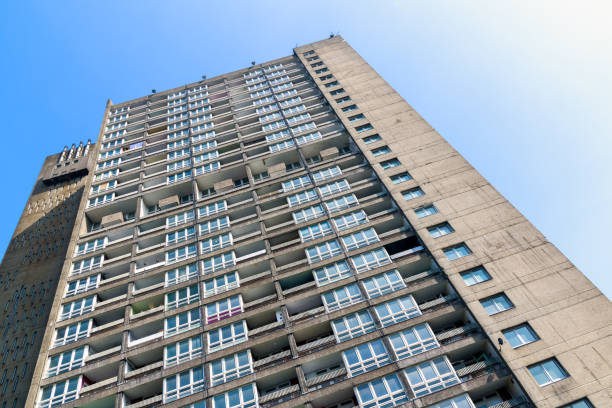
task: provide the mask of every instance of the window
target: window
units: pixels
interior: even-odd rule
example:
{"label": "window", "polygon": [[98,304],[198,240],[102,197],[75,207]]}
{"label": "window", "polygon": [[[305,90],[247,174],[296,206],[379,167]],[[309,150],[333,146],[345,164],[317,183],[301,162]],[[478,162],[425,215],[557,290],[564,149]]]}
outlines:
{"label": "window", "polygon": [[335,336],[338,343],[366,334],[375,330],[375,323],[370,313],[367,309],[362,311],[351,314],[332,321],[332,328]]}
{"label": "window", "polygon": [[104,204],[113,201],[115,194],[116,193],[110,193],[102,195],[101,195],[91,199],[89,201],[88,207],[92,207]]}
{"label": "window", "polygon": [[470,249],[468,248],[466,244],[462,243],[445,249],[443,251],[445,254],[448,260],[454,260],[471,254],[472,253]]}
{"label": "window", "polygon": [[246,350],[223,358],[212,361],[210,365],[211,386],[216,386],[249,374],[253,373],[253,365],[250,350]]}
{"label": "window", "polygon": [[206,205],[206,206],[199,208],[198,209],[198,217],[201,218],[210,216],[226,210],[227,208],[227,204],[225,200],[221,201]]}
{"label": "window", "polygon": [[77,377],[53,384],[42,389],[41,396],[38,404],[38,408],[47,408],[56,407],[77,399],[79,390],[82,386],[82,377]]}
{"label": "window", "polygon": [[540,387],[559,381],[568,377],[567,373],[555,358],[550,359],[530,366],[527,368]]}
{"label": "window", "polygon": [[324,267],[312,270],[312,273],[318,287],[324,286],[333,282],[343,279],[352,275],[352,274],[348,265],[345,261],[341,261],[333,264],[324,266]]}
{"label": "window", "polygon": [[[268,122],[274,120],[276,120],[282,118],[282,115],[278,112],[274,112],[258,118],[261,123]],[[280,127],[282,122],[277,122],[278,125],[275,127]],[[263,131],[269,130],[271,129],[267,128],[262,130],[265,130]]]}
{"label": "window", "polygon": [[370,123],[359,126],[355,128],[356,132],[359,133],[371,130],[373,129],[373,127]]}
{"label": "window", "polygon": [[182,266],[172,270],[165,272],[165,285],[166,287],[180,283],[189,280],[198,276],[198,272],[197,263],[193,263],[191,264]]}
{"label": "window", "polygon": [[79,340],[88,337],[91,329],[93,320],[91,319],[73,324],[63,327],[57,329],[55,334],[55,338],[53,343],[53,347],[56,347],[68,344]]}
{"label": "window", "polygon": [[381,167],[385,170],[399,166],[400,166],[401,162],[397,159],[389,159],[391,160],[384,161],[380,163]]}
{"label": "window", "polygon": [[353,282],[353,284],[335,289],[331,291],[321,294],[321,298],[328,313],[360,302],[364,299],[357,284]]}
{"label": "window", "polygon": [[185,149],[173,151],[168,153],[167,156],[167,160],[171,160],[185,156],[188,156],[190,152],[189,148],[185,148]]}
{"label": "window", "polygon": [[297,97],[291,98],[280,102],[280,106],[283,108],[296,104],[300,102],[301,102],[301,98],[299,96]]}
{"label": "window", "polygon": [[342,88],[338,89],[337,89],[330,92],[330,95],[333,96],[339,95],[345,93],[345,90]]}
{"label": "window", "polygon": [[358,211],[350,213],[334,218],[333,221],[338,231],[349,229],[362,224],[368,222],[366,214],[363,210],[358,210]]}
{"label": "window", "polygon": [[403,172],[395,175],[390,176],[390,178],[393,184],[397,184],[405,182],[411,180],[412,178],[408,172]]}
{"label": "window", "polygon": [[428,231],[433,238],[437,238],[451,233],[455,231],[454,230],[447,222],[441,224],[433,226],[428,228]]}
{"label": "window", "polygon": [[212,296],[217,294],[222,293],[240,286],[239,281],[239,276],[237,272],[233,272],[223,275],[219,276],[204,282],[204,298]]}
{"label": "window", "polygon": [[201,357],[203,349],[201,335],[196,335],[198,336],[191,337],[169,345],[164,348],[164,367],[166,368],[174,366],[193,359]]}
{"label": "window", "polygon": [[350,259],[354,267],[357,272],[362,272],[373,269],[391,263],[391,259],[388,254],[384,248],[378,248],[378,249],[360,254],[356,256],[351,257]]}
{"label": "window", "polygon": [[163,401],[166,403],[185,397],[204,390],[205,385],[204,372],[204,366],[199,366],[164,379],[164,390]]}
{"label": "window", "polygon": [[302,166],[300,162],[296,162],[292,163],[287,163],[285,164],[285,168],[286,172],[290,172],[297,169],[300,169]]}
{"label": "window", "polygon": [[166,245],[170,245],[178,243],[186,240],[195,237],[195,228],[196,227],[192,226],[187,228],[179,230],[166,234]]}
{"label": "window", "polygon": [[477,267],[477,268],[466,271],[460,274],[462,278],[467,286],[471,286],[479,283],[487,281],[491,279],[491,277],[486,270],[482,267]]}
{"label": "window", "polygon": [[343,253],[337,240],[332,240],[317,245],[312,247],[306,248],[306,254],[308,258],[308,261],[310,264],[324,260]]}
{"label": "window", "polygon": [[336,166],[329,168],[315,172],[313,174],[313,178],[316,183],[320,182],[324,180],[338,176],[342,174],[342,170],[339,166]]}
{"label": "window", "polygon": [[[333,86],[338,86],[339,84],[339,82],[338,81],[335,81],[328,83],[324,85],[326,88],[335,87]],[[313,59],[318,59],[318,57],[314,57]]]}
{"label": "window", "polygon": [[[193,146],[193,152],[196,153],[201,151],[205,151],[216,147],[218,143],[214,140],[199,144]],[[202,134],[193,137],[192,139],[194,143],[201,140],[204,140],[215,135],[214,131]],[[208,156],[211,157],[213,156]]]}
{"label": "window", "polygon": [[367,295],[369,299],[372,299],[403,288],[406,287],[405,283],[400,274],[397,270],[391,270],[362,280]]}
{"label": "window", "polygon": [[504,336],[513,348],[515,348],[537,341],[539,338],[530,326],[526,323],[525,323],[518,326],[504,330],[502,332]]}
{"label": "window", "polygon": [[172,171],[180,169],[185,167],[189,167],[191,163],[192,162],[188,159],[185,159],[178,161],[167,165],[167,171]]}
{"label": "window", "polygon": [[272,142],[277,140],[281,140],[291,136],[290,131],[285,129],[268,135],[266,135],[266,141],[268,142]]}
{"label": "window", "polygon": [[489,315],[493,315],[504,311],[513,308],[514,306],[510,301],[505,294],[501,293],[485,299],[482,299],[480,302]]}
{"label": "window", "polygon": [[[348,117],[348,119],[350,122],[354,122],[365,119],[365,116],[362,114],[358,114],[350,117]],[[346,108],[343,109],[343,111],[345,111],[344,109],[348,109]]]}
{"label": "window", "polygon": [[199,167],[195,168],[195,175],[197,176],[203,174],[209,173],[220,169],[222,167],[221,166],[220,162],[216,161],[217,162],[211,162]]}
{"label": "window", "polygon": [[354,194],[349,194],[344,196],[333,199],[325,202],[325,206],[327,207],[327,210],[331,213],[343,210],[352,206],[359,205],[359,202]]}
{"label": "window", "polygon": [[231,233],[226,233],[204,240],[200,243],[201,253],[204,254],[211,252],[233,245],[233,238]]}
{"label": "window", "polygon": [[307,190],[287,197],[287,200],[289,207],[294,207],[307,202],[317,199],[317,196],[314,190]]}
{"label": "window", "polygon": [[174,250],[166,252],[166,263],[168,264],[180,261],[191,257],[196,256],[197,253],[196,244],[193,244],[186,246],[174,249]]}
{"label": "window", "polygon": [[378,236],[373,228],[369,228],[346,236],[341,237],[343,244],[347,251],[354,250],[378,242],[379,240]]}
{"label": "window", "polygon": [[[335,99],[335,101],[337,104],[341,104],[343,103],[352,101],[350,97],[348,96],[344,96],[346,97],[340,97],[342,98]],[[342,93],[345,91],[341,90],[343,91],[338,93]]]}
{"label": "window", "polygon": [[223,217],[207,221],[203,223],[199,224],[200,235],[208,234],[214,232],[227,228],[229,228],[230,224],[230,220],[228,216]]}
{"label": "window", "polygon": [[73,263],[71,275],[81,274],[82,273],[101,267],[103,262],[103,255],[99,255],[97,256],[81,260]]}
{"label": "window", "polygon": [[296,189],[304,187],[311,184],[311,181],[309,175],[305,175],[294,179],[282,182],[282,186],[283,192],[287,192]]}
{"label": "window", "polygon": [[411,388],[417,398],[443,389],[460,382],[454,370],[447,357],[443,356],[417,365],[406,369],[405,373]]}
{"label": "window", "polygon": [[416,187],[402,192],[402,195],[405,200],[410,200],[424,195],[424,193],[420,187]]}
{"label": "window", "polygon": [[243,312],[243,303],[241,295],[236,295],[205,305],[206,315],[206,324],[210,324],[241,313]]}
{"label": "window", "polygon": [[257,182],[262,181],[269,178],[270,177],[268,172],[267,171],[263,171],[263,172],[255,174],[253,174],[254,183],[255,182]]}
{"label": "window", "polygon": [[387,154],[391,152],[391,149],[387,146],[382,146],[371,151],[374,157],[381,156],[379,155]]}
{"label": "window", "polygon": [[412,327],[400,332],[395,333],[389,336],[389,340],[397,359],[400,360],[419,354],[431,349],[439,347],[438,342],[433,332],[427,323],[423,323]]}
{"label": "window", "polygon": [[[474,404],[468,394],[464,394],[445,400],[436,404],[429,406],[429,408],[474,408]],[[504,405],[499,405],[500,407]]]}
{"label": "window", "polygon": [[302,243],[317,239],[333,233],[330,223],[327,221],[301,228],[299,231],[298,230]]}
{"label": "window", "polygon": [[199,307],[191,310],[166,318],[164,322],[165,324],[164,336],[168,337],[190,330],[194,328],[201,327],[201,319]]}
{"label": "window", "polygon": [[342,108],[342,112],[346,113],[357,110],[358,109],[356,105],[353,104],[346,107]]}
{"label": "window", "polygon": [[397,374],[394,373],[358,386],[354,388],[360,408],[385,408],[398,405],[409,400]]}
{"label": "window", "polygon": [[232,267],[236,264],[235,255],[233,251],[231,251],[213,257],[207,258],[202,261],[203,270],[202,273],[207,274],[212,273],[219,270]]}
{"label": "window", "polygon": [[302,132],[310,130],[316,129],[316,124],[313,122],[307,122],[309,123],[304,123],[299,125],[292,128],[291,129],[292,133],[295,135]]}
{"label": "window", "polygon": [[84,346],[49,357],[48,362],[48,367],[46,371],[46,377],[50,377],[65,373],[80,367],[84,365],[85,358],[87,357],[88,347]]}
{"label": "window", "polygon": [[61,312],[58,321],[61,321],[76,317],[90,312],[94,310],[96,301],[96,296],[92,296],[90,297],[84,298],[62,305]]}
{"label": "window", "polygon": [[383,341],[379,339],[371,342],[360,345],[342,352],[343,359],[349,378],[378,368],[391,362],[390,356],[385,347]]}
{"label": "window", "polygon": [[176,214],[172,216],[166,218],[166,228],[169,228],[177,226],[194,220],[194,216],[195,214],[193,210],[191,210],[178,214]]}
{"label": "window", "polygon": [[254,383],[252,383],[225,393],[216,395],[212,398],[213,404],[213,408],[259,408],[257,389]]}
{"label": "window", "polygon": [[369,136],[368,136],[362,139],[365,144],[369,144],[382,140],[382,138],[380,135],[376,134],[373,135]]}
{"label": "window", "polygon": [[317,140],[322,139],[322,134],[318,131],[307,134],[298,136],[295,139],[298,145],[300,145],[311,142]]}
{"label": "window", "polygon": [[338,181],[334,182],[318,187],[320,193],[322,197],[326,197],[350,189],[350,185],[346,179],[343,179]]}
{"label": "window", "polygon": [[438,213],[438,211],[436,207],[432,204],[424,206],[418,208],[414,210],[418,218],[422,218]]}
{"label": "window", "polygon": [[287,119],[287,123],[290,125],[294,124],[300,121],[310,119],[311,117],[309,113],[307,112],[289,118]]}
{"label": "window", "polygon": [[323,207],[319,204],[306,208],[299,211],[294,212],[292,214],[295,224],[297,224],[315,219],[320,217],[324,215]]}
{"label": "window", "polygon": [[233,323],[229,325],[207,332],[208,338],[208,354],[237,344],[248,341],[248,331],[245,320]]}
{"label": "window", "polygon": [[182,288],[176,291],[167,293],[165,296],[165,310],[167,311],[175,309],[189,304],[195,302],[199,301],[199,287],[197,283],[192,285]]}
{"label": "window", "polygon": [[100,274],[94,275],[75,281],[69,282],[66,289],[65,297],[69,297],[97,288],[100,278]]}
{"label": "window", "polygon": [[398,323],[421,315],[421,311],[411,295],[401,298],[397,298],[374,307],[377,315],[383,327]]}
{"label": "window", "polygon": [[199,164],[199,163],[214,159],[218,157],[218,152],[217,150],[213,150],[199,155],[194,157],[193,156],[193,160],[194,164]]}
{"label": "window", "polygon": [[587,398],[584,398],[580,400],[564,406],[560,408],[594,408],[594,407]]}
{"label": "window", "polygon": [[[253,101],[253,105],[256,106],[261,106],[259,105],[270,103],[275,101],[274,97],[268,96],[270,97],[267,97]],[[251,97],[253,97],[253,94],[251,94]]]}
{"label": "window", "polygon": [[76,251],[75,256],[81,255],[93,252],[97,250],[103,249],[107,241],[106,237],[85,242],[78,245]]}

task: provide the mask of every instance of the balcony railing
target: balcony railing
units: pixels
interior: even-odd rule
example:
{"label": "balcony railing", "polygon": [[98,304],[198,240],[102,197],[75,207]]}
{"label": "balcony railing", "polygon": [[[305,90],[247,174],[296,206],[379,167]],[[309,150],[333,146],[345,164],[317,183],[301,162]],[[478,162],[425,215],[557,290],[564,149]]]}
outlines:
{"label": "balcony railing", "polygon": [[296,384],[268,394],[259,397],[259,403],[262,408],[267,408],[299,396],[300,392],[300,387]]}
{"label": "balcony railing", "polygon": [[318,376],[314,377],[305,381],[309,391],[313,391],[319,389],[332,385],[343,380],[347,378],[347,372],[345,368],[341,367],[342,368],[335,369]]}
{"label": "balcony railing", "polygon": [[291,351],[287,350],[266,357],[255,361],[253,364],[254,369],[258,369],[259,370],[277,365],[289,360],[292,358]]}

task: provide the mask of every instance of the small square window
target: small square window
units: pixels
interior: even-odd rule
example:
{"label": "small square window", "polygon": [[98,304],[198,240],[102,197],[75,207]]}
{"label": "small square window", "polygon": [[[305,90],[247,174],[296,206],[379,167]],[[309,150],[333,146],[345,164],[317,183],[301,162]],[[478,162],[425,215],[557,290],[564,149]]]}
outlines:
{"label": "small square window", "polygon": [[342,108],[342,112],[346,113],[349,112],[353,111],[358,109],[356,105],[355,104]]}
{"label": "small square window", "polygon": [[479,283],[491,280],[491,277],[487,271],[482,267],[479,267],[474,269],[467,271],[461,273],[461,276],[467,286],[472,286]]}
{"label": "small square window", "polygon": [[407,200],[411,200],[424,195],[425,194],[420,187],[416,187],[409,190],[403,191],[402,194],[403,198]]}
{"label": "small square window", "polygon": [[397,184],[411,180],[412,178],[409,174],[408,172],[404,172],[391,176],[390,178],[393,183],[393,184]]}
{"label": "small square window", "polygon": [[471,254],[472,253],[470,249],[468,248],[466,244],[462,243],[445,249],[443,250],[448,260],[454,260]]}
{"label": "small square window", "polygon": [[493,315],[514,308],[514,306],[507,296],[502,293],[480,300],[480,302],[483,307],[489,315]]}
{"label": "small square window", "polygon": [[542,387],[569,377],[567,373],[555,358],[551,358],[551,359],[538,363],[528,367],[529,371],[540,387]]}
{"label": "small square window", "polygon": [[587,398],[584,398],[559,408],[594,408],[594,407]]}
{"label": "small square window", "polygon": [[357,115],[352,116],[348,118],[350,122],[353,122],[365,119],[365,115],[361,114],[357,114]]}
{"label": "small square window", "polygon": [[391,149],[387,146],[382,146],[382,147],[375,149],[372,150],[372,153],[374,157],[376,157],[385,154],[391,153]]}
{"label": "small square window", "polygon": [[437,238],[451,233],[455,231],[454,230],[446,221],[445,223],[441,224],[431,227],[428,228],[428,231],[433,238]]}
{"label": "small square window", "polygon": [[531,327],[526,323],[525,323],[518,326],[504,330],[502,332],[504,336],[511,346],[515,348],[537,341],[539,338]]}
{"label": "small square window", "polygon": [[349,102],[352,100],[349,96],[344,96],[346,97],[339,98],[334,101],[338,104]]}
{"label": "small square window", "polygon": [[376,142],[382,140],[382,139],[378,134],[374,134],[374,135],[369,136],[362,139],[366,145],[367,144],[368,144]]}
{"label": "small square window", "polygon": [[370,123],[366,124],[356,127],[355,130],[359,133],[371,130],[373,129],[373,127]]}
{"label": "small square window", "polygon": [[438,213],[438,211],[436,207],[432,204],[424,206],[415,209],[414,211],[418,218],[422,218]]}
{"label": "small square window", "polygon": [[401,164],[399,160],[396,158],[394,158],[380,163],[380,164],[384,170],[399,166]]}

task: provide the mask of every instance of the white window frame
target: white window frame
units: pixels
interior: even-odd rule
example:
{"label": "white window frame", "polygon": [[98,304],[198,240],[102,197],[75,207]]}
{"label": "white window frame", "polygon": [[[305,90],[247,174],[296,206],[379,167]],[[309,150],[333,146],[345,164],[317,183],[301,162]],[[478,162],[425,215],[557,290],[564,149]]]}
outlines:
{"label": "white window frame", "polygon": [[193,238],[196,236],[195,226],[190,226],[185,228],[173,231],[166,234],[166,239],[165,246],[173,245]]}
{"label": "white window frame", "polygon": [[[473,402],[468,394],[462,394],[449,399],[445,400],[430,406],[429,408],[476,408]],[[567,408],[572,408],[570,407],[564,407]]]}
{"label": "white window frame", "polygon": [[178,159],[184,156],[188,156],[190,152],[190,148],[186,148],[178,150],[167,153],[167,160],[171,160]]}
{"label": "white window frame", "polygon": [[166,251],[165,256],[165,262],[167,265],[170,264],[194,257],[197,255],[197,245],[194,243],[189,245],[180,247],[169,251]]}
{"label": "white window frame", "polygon": [[[204,390],[206,384],[204,364],[176,374],[172,376],[164,378],[163,391],[163,402],[166,403],[180,399]],[[168,390],[169,381],[174,377],[174,383],[176,387],[172,390]],[[181,384],[180,381],[184,379],[188,377],[188,384]]]}
{"label": "white window frame", "polygon": [[321,238],[334,233],[333,232],[330,222],[328,221],[323,221],[316,224],[310,225],[299,229],[298,232],[302,243],[303,243]]}
{"label": "white window frame", "polygon": [[318,197],[314,189],[306,190],[286,197],[288,204],[289,208],[291,208],[317,199]]}
{"label": "white window frame", "polygon": [[[164,319],[164,339],[186,331],[196,328],[201,327],[202,324],[201,319],[201,315],[199,307],[168,317]],[[174,325],[168,324],[174,319]],[[183,322],[179,321],[182,319],[186,321]]]}
{"label": "white window frame", "polygon": [[[392,362],[390,355],[388,352],[382,339],[377,339],[370,342],[361,344],[342,352],[342,357],[348,376],[351,377],[368,372],[383,366]],[[356,358],[356,362],[350,362],[351,358]]]}
{"label": "white window frame", "polygon": [[343,236],[341,238],[342,243],[346,251],[350,251],[358,249],[367,246],[371,245],[380,241],[380,240],[374,228],[370,228],[355,232],[351,234]]}
{"label": "white window frame", "polygon": [[167,176],[167,184],[170,184],[186,180],[191,178],[193,174],[192,170],[190,169],[185,171],[177,173]]}
{"label": "white window frame", "polygon": [[310,207],[299,210],[292,213],[293,220],[296,225],[305,222],[321,217],[326,214],[325,213],[321,204],[317,204]]}
{"label": "white window frame", "polygon": [[[246,320],[241,320],[241,321],[232,323],[226,326],[220,327],[216,329],[210,330],[207,333],[207,337],[208,353],[212,353],[232,346],[238,344],[248,341],[248,330]],[[216,333],[218,337],[218,341],[211,341],[211,334]],[[229,331],[230,337],[224,337],[224,334],[228,334]]]}
{"label": "white window frame", "polygon": [[187,286],[171,292],[165,294],[165,311],[169,311],[195,302],[199,301],[200,297],[199,284],[195,282],[194,284]]}
{"label": "white window frame", "polygon": [[341,261],[328,265],[312,270],[313,276],[318,288],[343,279],[352,276],[352,273],[348,264],[346,261]]}
{"label": "white window frame", "polygon": [[202,218],[217,214],[226,210],[227,210],[227,204],[226,200],[221,201],[209,204],[203,207],[198,208],[198,218]]}
{"label": "white window frame", "polygon": [[[89,319],[84,321],[78,322],[56,329],[54,334],[53,347],[57,347],[69,344],[85,338],[89,337],[93,324],[93,319]],[[60,338],[59,335],[60,331],[64,331],[63,337]],[[70,333],[70,328],[75,328],[74,333]]]}
{"label": "white window frame", "polygon": [[[83,375],[75,377],[41,388],[37,406],[37,408],[47,408],[56,407],[62,405],[79,398],[79,392],[83,385]],[[49,398],[43,399],[46,389],[51,389],[51,394]],[[68,391],[74,383],[75,388],[74,390]]]}
{"label": "white window frame", "polygon": [[324,198],[350,189],[350,183],[346,179],[342,179],[324,185],[319,187],[318,188],[319,194]]}
{"label": "white window frame", "polygon": [[[203,344],[201,334],[197,335],[166,346],[164,348],[164,368],[172,367],[194,359],[199,358],[203,355]],[[175,349],[172,356],[170,352],[171,349]]]}
{"label": "white window frame", "polygon": [[233,237],[230,231],[201,241],[200,244],[200,254],[206,254],[233,245]]}
{"label": "white window frame", "polygon": [[231,227],[231,222],[229,216],[225,216],[214,219],[209,220],[199,224],[199,231],[200,235],[204,235],[223,230]]}
{"label": "white window frame", "polygon": [[307,248],[305,250],[309,265],[342,254],[342,249],[337,239],[333,239]]}
{"label": "white window frame", "polygon": [[[373,318],[369,310],[365,309],[358,312],[353,313],[332,321],[332,329],[337,342],[340,343],[360,336],[376,330],[376,326]],[[348,324],[354,320],[358,322],[357,326],[352,327]]]}
{"label": "white window frame", "polygon": [[[84,346],[73,349],[48,357],[45,372],[45,378],[56,376],[70,371],[85,365],[85,361],[88,355],[89,346]],[[80,353],[80,355],[76,355]]]}
{"label": "white window frame", "polygon": [[58,318],[58,322],[70,319],[92,312],[95,308],[97,297],[96,295],[83,298],[73,301],[69,303],[62,304]]}
{"label": "white window frame", "polygon": [[360,205],[355,194],[349,194],[344,196],[340,197],[324,202],[325,205],[329,213],[333,213],[339,211],[340,211],[353,206]]}
{"label": "white window frame", "polygon": [[[166,271],[165,276],[165,288],[194,278],[198,276],[199,274],[197,263],[191,263],[193,264],[184,265],[180,267],[176,268],[172,270]],[[171,277],[172,273],[176,276]]]}
{"label": "white window frame", "polygon": [[282,191],[286,193],[287,192],[307,186],[313,184],[308,175],[304,175],[299,177],[289,180],[282,182]]}
{"label": "white window frame", "polygon": [[[354,393],[356,397],[360,408],[387,408],[391,406],[399,405],[404,402],[408,401],[406,391],[403,387],[397,373],[392,373],[385,376],[354,387]],[[368,388],[368,393],[374,398],[372,400],[364,401],[360,389]],[[385,389],[385,395],[376,395],[378,387],[373,384],[381,381]],[[399,389],[391,391],[390,380],[399,385]]]}
{"label": "white window frame", "polygon": [[266,142],[272,142],[290,137],[291,133],[286,129],[282,129],[284,130],[267,135],[266,136]]}
{"label": "white window frame", "polygon": [[238,272],[234,271],[205,281],[203,284],[204,289],[203,296],[205,298],[213,296],[236,288],[240,287],[240,280]]}
{"label": "white window frame", "polygon": [[[64,296],[65,298],[77,295],[97,288],[99,285],[101,278],[101,274],[97,274],[86,277],[82,279],[71,281],[66,284],[66,290]],[[74,284],[75,287],[72,289],[69,287]]]}
{"label": "white window frame", "polygon": [[115,196],[115,192],[111,192],[113,193],[106,193],[90,199],[88,203],[88,208],[89,208],[101,205],[112,202],[114,200]]}
{"label": "white window frame", "polygon": [[[212,408],[259,408],[258,397],[258,392],[255,383],[251,383],[238,388],[237,388],[221,394],[218,394],[212,397]],[[238,392],[239,399],[239,403],[236,405],[230,405],[230,394]],[[249,392],[253,394],[253,399],[245,400],[245,394],[244,389],[250,388]],[[223,400],[223,405],[219,404],[221,399]]]}
{"label": "white window frame", "polygon": [[[234,251],[224,253],[211,257],[207,258],[202,261],[202,274],[209,274],[221,270],[232,267],[236,265],[236,257]],[[209,266],[205,265],[210,262]]]}
{"label": "white window frame", "polygon": [[321,294],[321,299],[328,313],[350,306],[363,301],[364,299],[357,283],[352,283],[352,284],[337,288]]}
{"label": "white window frame", "polygon": [[294,141],[290,139],[278,143],[267,146],[269,147],[269,151],[273,153],[294,147],[295,145]]}
{"label": "white window frame", "polygon": [[388,271],[363,279],[362,283],[366,291],[366,295],[371,299],[405,288],[406,286],[405,282],[397,269]]}
{"label": "white window frame", "polygon": [[[418,398],[446,388],[461,382],[447,356],[442,356],[437,358],[412,366],[404,370],[404,374],[415,396]],[[420,376],[421,382],[413,383],[408,373],[409,370],[416,373]],[[426,366],[429,371],[433,371],[436,375],[436,377],[427,379],[423,371]],[[441,375],[439,367],[443,365],[449,371],[442,374]]]}
{"label": "white window frame", "polygon": [[[434,333],[428,323],[421,323],[423,324],[416,325],[399,332],[394,333],[388,336],[389,342],[397,360],[405,359],[432,349],[440,347],[440,346]],[[426,333],[428,337],[423,334]]]}
{"label": "white window frame", "polygon": [[[375,306],[374,308],[379,321],[380,321],[382,326],[385,327],[416,317],[420,316],[422,313],[412,295],[402,297],[393,299],[387,302]],[[393,310],[396,308],[400,310],[395,311]]]}
{"label": "white window frame", "polygon": [[170,216],[166,218],[166,229],[178,226],[194,220],[195,218],[195,214],[194,210],[190,210],[182,213],[177,214]]}
{"label": "white window frame", "polygon": [[360,210],[342,215],[332,219],[337,230],[340,231],[347,230],[362,224],[370,222],[365,211],[360,209]]}
{"label": "white window frame", "polygon": [[243,313],[244,309],[244,305],[241,294],[237,294],[205,305],[205,324],[211,324],[238,314]]}
{"label": "white window frame", "polygon": [[210,370],[209,374],[212,387],[217,386],[252,373],[254,372],[253,365],[253,361],[250,349],[248,349],[225,357],[214,360],[210,363]]}
{"label": "white window frame", "polygon": [[365,252],[350,258],[352,264],[355,270],[359,273],[377,268],[391,263],[392,261],[385,248],[381,247],[375,249],[371,251]]}
{"label": "white window frame", "polygon": [[212,150],[194,157],[193,156],[193,161],[194,165],[198,164],[202,162],[211,160],[217,158],[218,158],[219,154],[217,150]]}

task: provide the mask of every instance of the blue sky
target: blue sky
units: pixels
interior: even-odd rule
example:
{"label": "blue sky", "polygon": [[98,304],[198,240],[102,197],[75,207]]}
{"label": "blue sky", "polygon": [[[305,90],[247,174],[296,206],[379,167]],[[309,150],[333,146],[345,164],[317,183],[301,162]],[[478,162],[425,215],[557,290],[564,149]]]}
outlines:
{"label": "blue sky", "polygon": [[607,20],[612,7],[606,2],[492,2],[322,1],[294,2],[110,1],[73,1],[52,2],[6,1],[0,5],[0,43],[2,53],[0,98],[3,132],[4,160],[0,161],[4,191],[11,193],[1,201],[0,250],[4,252],[45,156],[79,140],[96,139],[107,98],[118,102],[142,96],[152,89],[162,90],[248,66],[251,60],[264,61],[291,54],[293,47],[326,38],[330,32],[339,32],[389,83],[610,298],[612,283],[607,257],[611,252],[606,231],[612,231],[612,168],[611,107],[612,27]]}

